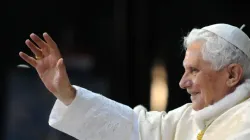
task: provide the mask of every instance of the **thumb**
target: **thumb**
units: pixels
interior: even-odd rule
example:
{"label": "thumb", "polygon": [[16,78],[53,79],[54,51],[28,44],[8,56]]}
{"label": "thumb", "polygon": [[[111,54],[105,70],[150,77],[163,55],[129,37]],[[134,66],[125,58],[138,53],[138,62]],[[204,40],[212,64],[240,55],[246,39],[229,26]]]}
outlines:
{"label": "thumb", "polygon": [[59,70],[60,75],[64,73],[62,72],[65,72],[65,66],[63,60],[63,58],[60,58],[57,62],[56,68]]}

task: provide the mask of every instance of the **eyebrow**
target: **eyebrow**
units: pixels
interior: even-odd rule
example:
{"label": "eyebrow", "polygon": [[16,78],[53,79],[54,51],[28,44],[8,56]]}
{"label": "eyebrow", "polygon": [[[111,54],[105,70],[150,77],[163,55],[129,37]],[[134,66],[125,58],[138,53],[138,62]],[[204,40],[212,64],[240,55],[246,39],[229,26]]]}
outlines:
{"label": "eyebrow", "polygon": [[183,62],[183,67],[186,68],[197,68],[197,65],[193,65],[187,64]]}

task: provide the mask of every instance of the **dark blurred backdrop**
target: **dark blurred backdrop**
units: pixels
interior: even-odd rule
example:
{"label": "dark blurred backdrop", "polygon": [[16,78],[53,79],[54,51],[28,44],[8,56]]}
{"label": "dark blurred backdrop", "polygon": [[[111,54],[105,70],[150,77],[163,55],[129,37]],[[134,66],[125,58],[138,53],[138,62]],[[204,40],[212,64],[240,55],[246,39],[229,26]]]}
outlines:
{"label": "dark blurred backdrop", "polygon": [[45,88],[33,69],[19,69],[15,66],[21,63],[25,64],[18,55],[19,50],[31,54],[24,43],[31,33],[36,33],[40,36],[43,32],[47,32],[53,37],[61,51],[65,60],[70,78],[73,84],[81,86],[102,94],[114,100],[132,107],[141,104],[149,109],[150,77],[150,71],[155,61],[161,59],[166,66],[168,74],[169,99],[166,111],[174,109],[190,101],[188,96],[185,91],[180,89],[178,84],[183,72],[182,61],[185,53],[182,48],[182,39],[193,27],[202,27],[210,24],[219,23],[228,23],[239,27],[243,24],[247,24],[243,31],[250,34],[249,13],[249,3],[237,1],[203,0],[204,1],[192,0],[183,1],[175,0],[162,1],[134,0],[112,0],[98,1],[94,0],[70,1],[57,1],[13,0],[7,2],[2,20],[3,35],[3,40],[1,56],[2,61],[1,84],[2,136],[6,140],[71,140],[73,138],[55,130],[48,126],[48,117],[55,100],[55,99]]}

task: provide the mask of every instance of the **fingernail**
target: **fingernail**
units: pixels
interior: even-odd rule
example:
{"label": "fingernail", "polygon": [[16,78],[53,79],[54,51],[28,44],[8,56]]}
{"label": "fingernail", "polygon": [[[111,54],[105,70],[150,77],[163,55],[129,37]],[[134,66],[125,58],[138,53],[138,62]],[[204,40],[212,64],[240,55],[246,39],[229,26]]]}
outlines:
{"label": "fingernail", "polygon": [[34,36],[36,34],[32,33],[31,32],[30,36]]}

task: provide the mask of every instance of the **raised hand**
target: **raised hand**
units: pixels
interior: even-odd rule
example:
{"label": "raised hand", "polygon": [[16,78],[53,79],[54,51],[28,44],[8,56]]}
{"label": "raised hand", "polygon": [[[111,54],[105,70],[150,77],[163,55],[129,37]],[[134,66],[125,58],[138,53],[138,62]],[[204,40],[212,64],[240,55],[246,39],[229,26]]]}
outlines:
{"label": "raised hand", "polygon": [[33,53],[34,57],[30,56],[25,53],[21,52],[19,53],[20,57],[28,63],[35,68],[40,78],[48,90],[52,93],[60,100],[66,105],[68,105],[72,102],[75,97],[75,90],[72,86],[68,77],[64,63],[59,50],[57,47],[57,45],[50,36],[46,33],[43,34],[43,36],[44,40],[43,40],[35,34],[33,32],[30,36],[30,38],[35,42],[33,43],[28,38],[25,42],[25,43],[30,49]]}

